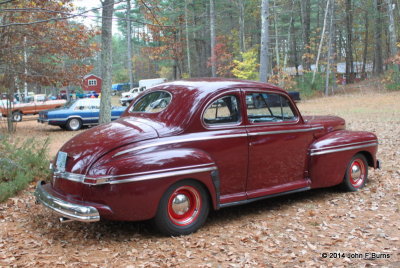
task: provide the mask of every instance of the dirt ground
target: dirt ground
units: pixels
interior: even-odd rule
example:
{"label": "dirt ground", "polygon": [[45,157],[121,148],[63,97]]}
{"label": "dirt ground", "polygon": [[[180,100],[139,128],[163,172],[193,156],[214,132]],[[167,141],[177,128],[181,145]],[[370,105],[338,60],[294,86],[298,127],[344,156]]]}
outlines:
{"label": "dirt ground", "polygon": [[[369,181],[364,189],[356,193],[346,193],[337,188],[315,190],[224,209],[211,213],[204,227],[194,234],[183,237],[162,237],[151,228],[148,222],[99,222],[90,224],[75,222],[60,224],[57,216],[41,206],[35,204],[33,195],[34,185],[17,196],[0,205],[0,266],[31,267],[160,267],[178,266],[183,267],[400,267],[400,96],[400,92],[388,92],[359,87],[354,90],[348,91],[339,96],[320,98],[301,102],[298,106],[304,115],[324,114],[341,116],[346,119],[348,129],[371,131],[377,134],[380,142],[378,156],[383,164],[382,170],[369,170]],[[49,157],[53,157],[64,142],[79,132],[67,132],[55,127],[39,124],[32,118],[25,118],[24,122],[18,124],[18,135],[22,138],[33,136],[42,139],[48,137],[50,141]]]}

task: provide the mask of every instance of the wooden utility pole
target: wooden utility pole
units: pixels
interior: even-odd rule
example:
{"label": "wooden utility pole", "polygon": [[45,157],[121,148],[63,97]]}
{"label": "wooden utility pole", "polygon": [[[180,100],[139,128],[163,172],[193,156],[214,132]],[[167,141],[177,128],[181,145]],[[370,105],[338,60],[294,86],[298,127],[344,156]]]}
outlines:
{"label": "wooden utility pole", "polygon": [[268,31],[269,25],[269,5],[268,0],[262,0],[261,17],[261,38],[260,59],[260,81],[263,82],[267,82],[268,80],[268,73],[269,67],[268,69],[269,57],[268,53],[269,41],[269,29]]}
{"label": "wooden utility pole", "polygon": [[100,108],[99,123],[104,123],[111,122],[111,97],[112,75],[112,19],[114,8],[114,0],[104,0],[101,1],[103,9],[102,10],[102,22],[101,45],[101,70],[102,82],[101,99]]}

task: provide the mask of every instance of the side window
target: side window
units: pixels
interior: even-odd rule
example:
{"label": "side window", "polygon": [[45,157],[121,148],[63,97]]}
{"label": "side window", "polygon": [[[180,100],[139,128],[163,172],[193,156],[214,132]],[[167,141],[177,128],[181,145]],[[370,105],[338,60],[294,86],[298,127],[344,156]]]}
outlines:
{"label": "side window", "polygon": [[273,93],[250,93],[246,95],[246,102],[248,119],[250,123],[278,122],[290,122],[297,121],[297,117],[294,112],[290,104],[290,101],[285,97],[279,94]]}
{"label": "side window", "polygon": [[239,107],[239,101],[237,97],[232,95],[228,95],[220,98],[211,103],[206,109],[203,115],[203,119],[205,124],[209,125],[224,124],[236,123],[240,122],[241,118]]}

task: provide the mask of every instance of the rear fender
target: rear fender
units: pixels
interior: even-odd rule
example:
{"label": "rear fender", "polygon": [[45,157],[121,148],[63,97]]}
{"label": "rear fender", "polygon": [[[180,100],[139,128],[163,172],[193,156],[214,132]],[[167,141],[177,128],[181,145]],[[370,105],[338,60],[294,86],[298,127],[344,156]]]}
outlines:
{"label": "rear fender", "polygon": [[378,142],[377,137],[373,133],[357,131],[340,130],[338,131],[331,132],[312,143],[309,150],[310,159],[309,170],[311,181],[311,187],[316,188],[327,187],[340,184],[343,180],[348,163],[355,154],[362,153],[366,157],[369,166],[377,168],[376,154],[378,146]]}
{"label": "rear fender", "polygon": [[[149,219],[154,217],[163,194],[171,185],[179,181],[189,179],[195,180],[199,182],[204,186],[208,193],[214,209],[218,209],[219,197],[219,181],[217,168],[211,157],[203,151],[195,149],[174,149],[170,149],[140,153],[126,157],[111,158],[111,156],[105,155],[92,166],[87,175],[94,178],[98,177],[111,176],[112,178],[109,183],[87,187],[84,199],[89,201],[102,203],[103,196],[107,192],[107,204],[117,215],[124,215],[123,217],[116,220],[138,220]],[[147,209],[142,209],[144,205]]]}

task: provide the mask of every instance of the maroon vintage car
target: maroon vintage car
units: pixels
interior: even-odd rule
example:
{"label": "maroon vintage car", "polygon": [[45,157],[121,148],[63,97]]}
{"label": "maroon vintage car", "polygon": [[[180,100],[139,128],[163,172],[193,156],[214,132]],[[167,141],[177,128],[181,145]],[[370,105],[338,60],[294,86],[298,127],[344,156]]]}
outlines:
{"label": "maroon vintage car", "polygon": [[363,187],[367,179],[368,167],[379,168],[379,162],[376,158],[378,142],[374,133],[346,130],[344,119],[333,116],[302,116],[287,92],[271,84],[238,80],[216,79],[199,79],[171,82],[156,86],[140,95],[130,106],[119,120],[92,128],[74,137],[61,148],[52,167],[54,172],[51,183],[39,182],[35,193],[37,200],[61,215],[62,222],[72,220],[91,222],[102,219],[132,221],[152,219],[155,226],[162,232],[169,235],[188,234],[197,230],[205,221],[210,210],[243,204],[270,197],[341,184],[349,191],[356,191]]}

